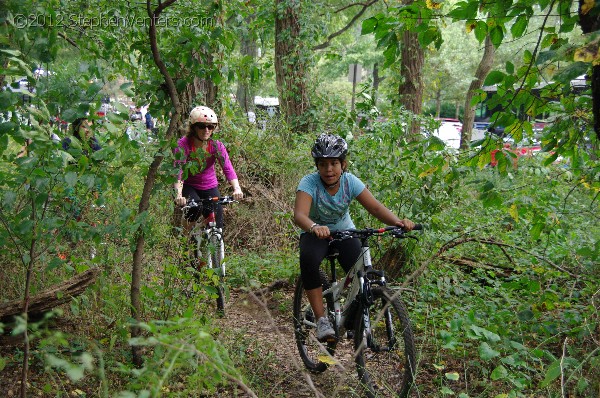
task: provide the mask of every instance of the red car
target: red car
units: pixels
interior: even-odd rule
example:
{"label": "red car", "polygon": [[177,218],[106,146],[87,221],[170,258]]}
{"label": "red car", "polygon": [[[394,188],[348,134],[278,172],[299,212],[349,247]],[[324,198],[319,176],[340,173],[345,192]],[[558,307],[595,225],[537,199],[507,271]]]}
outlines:
{"label": "red car", "polygon": [[[527,146],[512,147],[510,143],[505,143],[502,150],[508,150],[516,154],[516,158],[513,159],[513,167],[517,169],[517,162],[520,157],[530,157],[541,151],[541,144],[537,143]],[[491,157],[490,166],[494,167],[497,165],[496,154],[501,149],[495,149],[491,151]]]}

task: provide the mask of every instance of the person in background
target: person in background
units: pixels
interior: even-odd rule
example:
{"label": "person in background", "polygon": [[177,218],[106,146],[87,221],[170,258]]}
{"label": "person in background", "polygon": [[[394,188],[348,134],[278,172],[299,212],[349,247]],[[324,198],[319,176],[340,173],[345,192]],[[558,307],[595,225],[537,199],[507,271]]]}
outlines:
{"label": "person in background", "polygon": [[[360,179],[347,171],[347,159],[348,147],[346,141],[337,135],[321,134],[315,141],[312,152],[317,171],[303,177],[298,185],[294,209],[294,223],[303,230],[299,243],[301,276],[306,294],[317,320],[317,339],[321,341],[335,340],[335,332],[328,318],[324,313],[322,288],[319,271],[320,264],[326,256],[330,247],[328,239],[332,231],[356,228],[349,214],[350,203],[355,199],[372,215],[385,224],[412,230],[415,225],[411,220],[399,218],[375,198]],[[331,246],[339,249],[339,262],[345,272],[349,271],[361,254],[361,243],[358,238],[334,242]]]}
{"label": "person in background", "polygon": [[[101,147],[92,130],[93,123],[86,118],[77,118],[71,125],[72,138],[73,136],[80,142],[81,150],[74,148],[70,137],[65,137],[62,141],[62,146],[64,150],[70,152],[77,161],[81,155],[90,156],[91,152],[99,151]],[[77,192],[80,188],[71,187],[66,189],[65,194],[66,203],[70,204],[70,211],[76,220],[80,221],[82,211]],[[93,190],[93,196],[97,199],[100,194],[100,187],[98,183]]]}
{"label": "person in background", "polygon": [[[83,155],[89,155],[90,151],[97,151],[101,149],[100,145],[92,130],[92,122],[85,118],[78,118],[71,124],[72,136],[78,139],[81,143]],[[62,142],[62,146],[64,150],[69,150],[72,142],[70,137],[65,137]]]}
{"label": "person in background", "polygon": [[145,123],[147,130],[152,131],[154,128],[154,122],[152,117],[150,113],[148,112],[146,112],[145,117]]}

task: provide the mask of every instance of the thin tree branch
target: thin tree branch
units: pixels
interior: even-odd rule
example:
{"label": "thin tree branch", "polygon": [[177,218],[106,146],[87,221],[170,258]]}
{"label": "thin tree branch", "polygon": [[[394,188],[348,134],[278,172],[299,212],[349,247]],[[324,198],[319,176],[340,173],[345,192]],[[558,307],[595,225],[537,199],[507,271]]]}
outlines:
{"label": "thin tree branch", "polygon": [[441,247],[437,254],[433,257],[438,257],[444,252],[463,243],[474,242],[498,246],[499,247],[506,247],[521,251],[547,263],[554,268],[571,276],[575,277],[576,275],[554,263],[546,258],[537,254],[520,247],[496,241],[492,239],[470,238],[464,238],[447,244]]}
{"label": "thin tree branch", "polygon": [[73,46],[78,49],[80,49],[76,42],[68,37],[66,35],[64,32],[58,32],[58,36],[62,38],[67,41],[67,42]]}
{"label": "thin tree branch", "polygon": [[[528,63],[526,72],[524,73],[524,77],[519,88],[515,91],[518,92],[523,89],[524,86],[530,71],[537,56],[542,41],[542,37],[545,32],[545,27],[547,23],[556,0],[553,0],[549,7],[549,11],[545,16],[541,26],[540,31],[537,42],[531,57],[532,61]],[[507,105],[503,107],[503,111],[510,108],[516,97],[517,96],[512,96]],[[497,121],[498,115],[493,121],[494,125]]]}
{"label": "thin tree branch", "polygon": [[442,254],[452,248],[468,242],[475,242],[497,246],[501,248],[506,247],[521,251],[547,263],[554,268],[567,274],[572,277],[577,277],[576,275],[549,260],[544,257],[520,247],[488,239],[475,238],[465,237],[466,238],[456,239],[451,241],[442,246],[439,251],[423,262],[421,266],[406,278],[400,287],[406,287],[409,283],[423,272],[428,266],[432,260],[443,257]]}
{"label": "thin tree branch", "polygon": [[336,13],[338,13],[352,7],[357,6],[361,6],[366,7],[370,6],[370,4],[362,2],[356,2],[342,7],[333,12]]}
{"label": "thin tree branch", "polygon": [[[378,1],[379,0],[373,0],[366,4],[360,3],[356,3],[346,7],[347,8],[354,5],[362,5],[362,9],[350,20],[346,26],[336,32],[333,33],[328,36],[325,42],[318,45],[312,47],[312,50],[319,50],[327,48],[330,44],[332,39],[342,34],[355,24],[354,23],[365,13],[366,9]],[[342,9],[339,10],[335,12],[341,11]]]}
{"label": "thin tree branch", "polygon": [[569,337],[565,337],[563,344],[562,351],[562,355],[560,361],[561,384],[561,397],[564,398],[567,396],[566,393],[565,374],[564,369],[564,360],[566,356],[567,352],[566,353],[568,338]]}

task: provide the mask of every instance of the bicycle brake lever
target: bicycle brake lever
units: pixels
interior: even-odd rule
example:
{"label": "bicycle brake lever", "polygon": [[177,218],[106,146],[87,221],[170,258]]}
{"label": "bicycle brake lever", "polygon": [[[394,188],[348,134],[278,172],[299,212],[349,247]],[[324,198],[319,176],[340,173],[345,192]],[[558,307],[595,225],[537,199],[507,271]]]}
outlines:
{"label": "bicycle brake lever", "polygon": [[391,231],[391,235],[395,238],[404,238],[406,233],[407,232],[402,229],[399,228]]}

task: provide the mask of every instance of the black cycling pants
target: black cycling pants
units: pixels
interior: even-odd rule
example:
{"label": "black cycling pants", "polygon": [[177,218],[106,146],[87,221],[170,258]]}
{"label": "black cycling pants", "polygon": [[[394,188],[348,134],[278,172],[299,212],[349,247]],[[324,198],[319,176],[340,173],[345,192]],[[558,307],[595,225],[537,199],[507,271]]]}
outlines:
{"label": "black cycling pants", "polygon": [[344,271],[348,272],[361,254],[361,245],[360,240],[356,238],[335,242],[329,245],[330,240],[317,238],[314,234],[308,233],[301,233],[299,245],[300,251],[300,262],[301,276],[305,290],[311,290],[320,287],[321,283],[319,275],[319,267],[331,248],[336,248],[340,251],[337,258]]}
{"label": "black cycling pants", "polygon": [[[199,219],[201,213],[204,218],[208,216],[214,208],[216,225],[220,228],[223,228],[223,210],[221,204],[205,203],[203,205],[194,209],[190,209],[185,215],[186,220],[193,223]],[[202,199],[221,196],[217,187],[207,190],[198,190],[191,186],[184,184],[182,191],[182,196],[188,200],[193,199],[198,202]]]}

